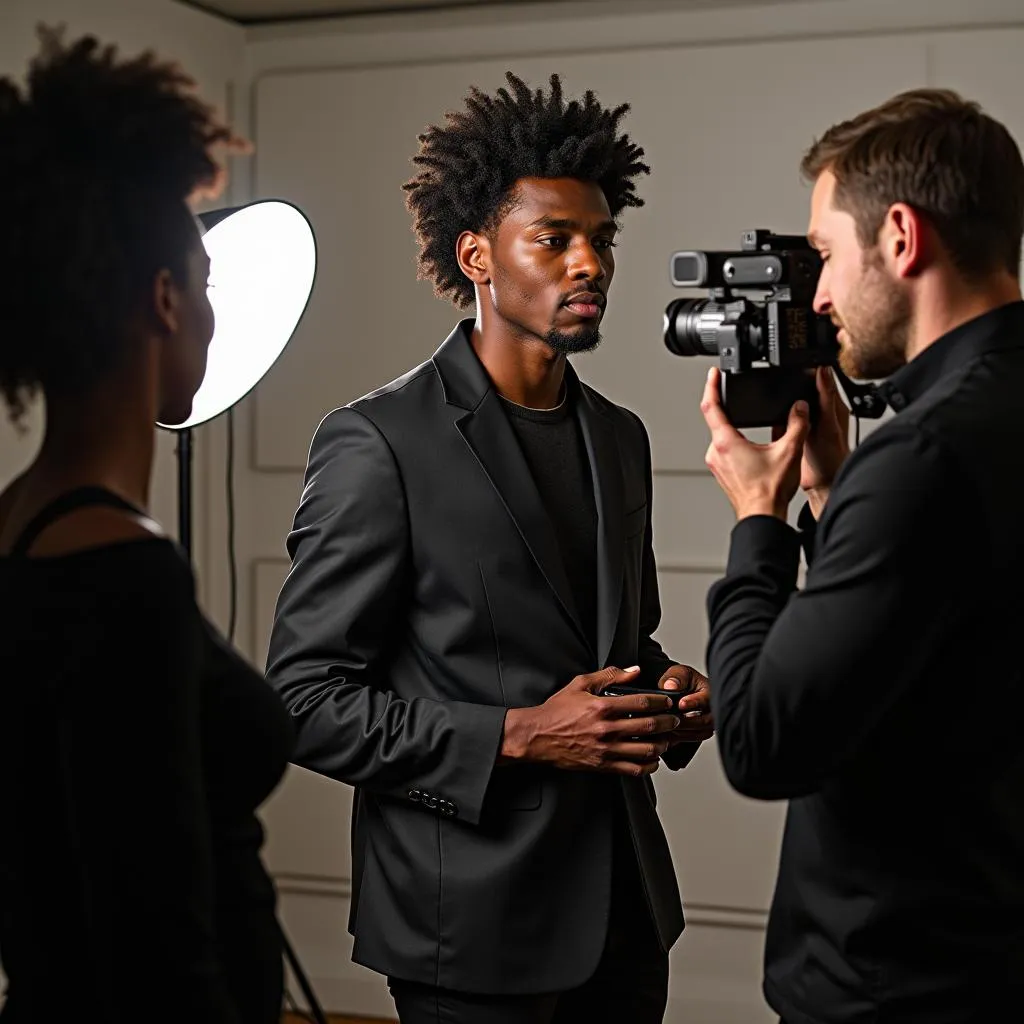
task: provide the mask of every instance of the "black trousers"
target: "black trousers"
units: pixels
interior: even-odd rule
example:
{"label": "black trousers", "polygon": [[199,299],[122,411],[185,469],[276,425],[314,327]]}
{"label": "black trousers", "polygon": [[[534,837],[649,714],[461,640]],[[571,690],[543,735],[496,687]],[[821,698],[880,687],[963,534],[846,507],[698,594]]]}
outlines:
{"label": "black trousers", "polygon": [[602,956],[594,974],[580,987],[565,992],[510,996],[468,994],[388,977],[388,983],[402,1024],[596,1024],[661,1024],[667,1006],[668,956],[658,940],[637,869],[631,841],[627,833],[624,846],[617,842],[608,934]]}

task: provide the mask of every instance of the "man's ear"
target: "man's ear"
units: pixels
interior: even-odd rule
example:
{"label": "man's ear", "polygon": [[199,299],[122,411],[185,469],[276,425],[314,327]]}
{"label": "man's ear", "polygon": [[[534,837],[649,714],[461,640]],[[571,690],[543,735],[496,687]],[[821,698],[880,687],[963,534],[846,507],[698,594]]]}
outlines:
{"label": "man's ear", "polygon": [[918,275],[934,258],[933,248],[935,240],[924,219],[916,209],[906,203],[896,203],[889,208],[879,234],[879,245],[885,262],[899,278],[908,278]]}
{"label": "man's ear", "polygon": [[485,234],[466,231],[461,233],[456,242],[456,256],[461,270],[468,279],[478,286],[488,286],[491,282],[491,248],[490,241]]}
{"label": "man's ear", "polygon": [[156,326],[162,336],[174,336],[179,330],[179,291],[168,268],[163,268],[154,276],[152,294],[152,308]]}

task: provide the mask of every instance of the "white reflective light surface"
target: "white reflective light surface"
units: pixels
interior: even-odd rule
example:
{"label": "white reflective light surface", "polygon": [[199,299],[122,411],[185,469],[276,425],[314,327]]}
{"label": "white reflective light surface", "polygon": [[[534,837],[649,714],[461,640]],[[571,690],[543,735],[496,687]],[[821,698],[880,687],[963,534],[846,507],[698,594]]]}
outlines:
{"label": "white reflective light surface", "polygon": [[304,215],[289,203],[274,200],[255,203],[229,214],[203,234],[203,242],[211,261],[209,297],[217,318],[204,380],[194,399],[191,417],[181,424],[169,425],[175,430],[193,427],[216,417],[242,399],[262,379],[287,344],[305,308],[313,283],[316,261],[315,242],[312,230]]}

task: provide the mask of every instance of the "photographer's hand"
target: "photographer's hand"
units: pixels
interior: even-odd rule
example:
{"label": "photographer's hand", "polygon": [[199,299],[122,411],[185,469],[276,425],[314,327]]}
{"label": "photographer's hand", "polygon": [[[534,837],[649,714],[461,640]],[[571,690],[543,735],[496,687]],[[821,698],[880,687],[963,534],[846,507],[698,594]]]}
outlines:
{"label": "photographer's hand", "polygon": [[801,466],[800,486],[806,493],[814,519],[819,519],[827,501],[834,478],[850,452],[849,433],[850,411],[840,396],[832,369],[820,366],[816,372],[816,384],[820,409],[819,417],[810,430],[805,441]]}
{"label": "photographer's hand", "polygon": [[747,440],[729,421],[721,404],[720,391],[720,370],[715,366],[709,372],[700,407],[711,433],[711,441],[705,456],[705,462],[730,501],[739,520],[754,515],[770,515],[785,520],[789,504],[795,494],[800,482],[802,454],[809,427],[809,411],[806,402],[797,402],[790,411],[786,431],[770,444],[756,444]]}

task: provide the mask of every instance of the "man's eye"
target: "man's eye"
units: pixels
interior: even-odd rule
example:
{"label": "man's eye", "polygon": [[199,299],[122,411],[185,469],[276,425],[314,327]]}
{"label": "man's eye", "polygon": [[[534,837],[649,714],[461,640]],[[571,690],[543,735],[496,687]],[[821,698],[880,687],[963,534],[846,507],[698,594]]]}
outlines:
{"label": "man's eye", "polygon": [[565,240],[558,236],[550,236],[540,239],[539,240],[540,244],[549,246],[550,247],[557,247],[563,245]]}
{"label": "man's eye", "polygon": [[595,247],[601,249],[609,249],[617,247],[618,243],[610,239],[597,239],[594,243]]}

